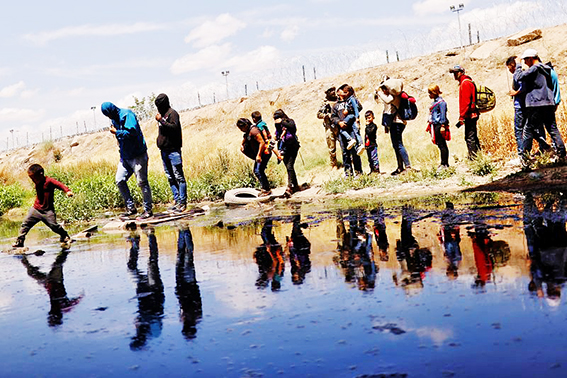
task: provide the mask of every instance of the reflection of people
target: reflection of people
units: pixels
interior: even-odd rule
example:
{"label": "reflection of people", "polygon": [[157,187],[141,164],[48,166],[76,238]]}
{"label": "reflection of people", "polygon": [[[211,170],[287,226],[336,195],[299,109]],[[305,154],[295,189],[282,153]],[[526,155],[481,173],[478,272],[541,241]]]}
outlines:
{"label": "reflection of people", "polygon": [[366,229],[367,218],[364,212],[357,210],[350,210],[348,217],[348,229],[345,228],[343,219],[338,217],[339,226],[337,229],[341,231],[341,238],[342,242],[339,246],[338,255],[333,259],[338,266],[343,270],[346,282],[355,282],[360,290],[373,289],[376,281],[377,269],[374,259],[374,255],[372,247],[372,236]]}
{"label": "reflection of people", "polygon": [[300,223],[300,214],[293,215],[293,224],[291,234],[291,236],[287,238],[287,243],[291,267],[291,279],[294,284],[302,284],[307,273],[311,272],[311,262],[310,260],[311,244],[304,234],[302,229],[308,226]]}
{"label": "reflection of people", "polygon": [[455,219],[454,206],[452,202],[446,202],[446,209],[441,218],[442,225],[438,235],[447,263],[447,268],[446,275],[451,279],[456,279],[458,276],[458,269],[462,258],[462,254],[460,248],[460,243],[461,239],[460,234],[460,228]]}
{"label": "reflection of people", "polygon": [[564,200],[548,199],[541,213],[536,206],[532,195],[527,193],[524,200],[524,227],[528,248],[529,256],[531,263],[530,268],[531,280],[528,286],[529,291],[536,293],[538,297],[544,297],[544,287],[545,283],[548,303],[555,305],[559,304],[561,293],[561,285],[566,281],[567,245],[567,233],[566,229],[567,213]]}
{"label": "reflection of people", "polygon": [[412,227],[414,219],[413,209],[408,206],[404,206],[402,210],[401,233],[401,238],[396,241],[396,256],[402,270],[400,280],[395,273],[393,277],[395,285],[401,285],[407,291],[415,288],[419,289],[423,288],[423,281],[425,274],[432,266],[432,252],[427,248],[420,248],[417,241],[413,235],[412,231]]}
{"label": "reflection of people", "polygon": [[196,326],[202,317],[202,304],[199,287],[196,278],[194,260],[194,246],[191,233],[189,228],[181,228],[179,232],[177,248],[176,275],[176,296],[178,297],[181,313],[180,317],[183,324],[182,333],[186,339],[192,339],[196,337],[197,330]]}
{"label": "reflection of people", "polygon": [[81,296],[75,298],[69,299],[63,281],[63,266],[69,253],[68,251],[62,251],[57,256],[51,267],[51,269],[48,274],[41,272],[38,267],[33,266],[28,260],[26,256],[22,256],[22,264],[26,267],[28,275],[36,280],[40,284],[44,286],[48,293],[50,300],[51,308],[48,315],[48,326],[53,327],[60,326],[63,322],[63,313],[68,312],[78,304],[82,298]]}
{"label": "reflection of people", "polygon": [[269,218],[266,219],[261,231],[262,243],[261,245],[257,247],[254,253],[254,258],[258,266],[259,275],[255,285],[259,288],[266,288],[271,283],[271,287],[274,292],[280,289],[285,267],[285,263],[283,257],[281,244],[278,243],[273,233],[273,220]]}
{"label": "reflection of people", "polygon": [[474,286],[482,289],[492,279],[493,273],[495,267],[505,266],[510,258],[511,253],[508,243],[500,240],[496,241],[492,240],[491,234],[487,225],[481,222],[477,222],[474,226],[474,231],[467,232],[471,238],[476,268],[477,266],[477,275]]}
{"label": "reflection of people", "polygon": [[386,232],[386,226],[384,218],[384,211],[381,206],[376,209],[371,211],[371,213],[374,217],[374,233],[379,252],[379,256],[380,260],[385,262],[389,260],[388,249],[389,245],[388,238]]}
{"label": "reflection of people", "polygon": [[140,350],[146,345],[148,338],[158,337],[161,333],[162,327],[162,319],[164,311],[164,287],[160,275],[158,263],[158,249],[157,240],[153,230],[149,230],[148,235],[149,249],[150,253],[148,264],[147,273],[143,274],[137,267],[140,239],[139,235],[135,234],[128,239],[131,245],[128,267],[133,277],[137,283],[138,315],[135,322],[136,330],[136,335],[132,337],[130,348],[133,350]]}

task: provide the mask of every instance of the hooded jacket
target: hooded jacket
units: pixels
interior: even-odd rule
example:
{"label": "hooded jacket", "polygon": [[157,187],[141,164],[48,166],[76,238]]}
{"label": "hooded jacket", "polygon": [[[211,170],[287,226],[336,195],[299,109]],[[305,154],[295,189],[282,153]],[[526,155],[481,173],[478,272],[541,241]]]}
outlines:
{"label": "hooded jacket", "polygon": [[157,140],[157,145],[160,150],[165,151],[176,151],[181,149],[182,145],[182,131],[179,114],[175,110],[171,108],[168,96],[162,93],[157,96],[155,100],[155,104],[159,112],[162,117],[159,122],[159,126]]}
{"label": "hooded jacket", "polygon": [[555,106],[555,99],[551,74],[551,68],[539,62],[524,71],[520,65],[517,65],[516,69],[515,76],[521,82],[526,93],[525,102],[525,106],[528,107]]}
{"label": "hooded jacket", "polygon": [[147,152],[147,148],[141,128],[135,115],[131,110],[119,108],[112,103],[106,102],[101,105],[101,112],[110,119],[116,131],[115,135],[119,145],[120,157],[125,160],[129,160]]}

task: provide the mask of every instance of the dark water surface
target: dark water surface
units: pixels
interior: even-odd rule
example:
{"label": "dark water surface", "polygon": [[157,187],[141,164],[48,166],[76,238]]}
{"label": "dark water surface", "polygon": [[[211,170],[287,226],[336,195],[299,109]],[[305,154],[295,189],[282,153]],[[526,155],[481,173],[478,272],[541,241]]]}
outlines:
{"label": "dark water surface", "polygon": [[[509,377],[567,377],[567,310],[562,295],[567,257],[567,201],[561,194],[507,197],[455,198],[451,205],[446,197],[384,205],[371,202],[327,205],[325,212],[313,204],[278,205],[270,210],[216,210],[212,215],[131,233],[97,234],[89,241],[79,241],[62,253],[50,234],[38,227],[29,237],[30,255],[0,254],[0,377],[54,376],[199,376],[206,377],[277,376],[352,377],[376,374],[406,374],[410,377]],[[2,249],[6,249],[12,239],[2,239]],[[39,256],[31,253],[39,249],[45,252]]]}

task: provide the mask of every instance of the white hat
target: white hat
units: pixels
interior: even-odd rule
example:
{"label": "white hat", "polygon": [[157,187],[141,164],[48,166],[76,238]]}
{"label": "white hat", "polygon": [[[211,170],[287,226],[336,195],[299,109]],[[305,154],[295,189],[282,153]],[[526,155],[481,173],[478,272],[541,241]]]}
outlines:
{"label": "white hat", "polygon": [[526,50],[525,50],[521,57],[521,59],[532,58],[537,57],[538,55],[537,51],[534,49],[528,49]]}

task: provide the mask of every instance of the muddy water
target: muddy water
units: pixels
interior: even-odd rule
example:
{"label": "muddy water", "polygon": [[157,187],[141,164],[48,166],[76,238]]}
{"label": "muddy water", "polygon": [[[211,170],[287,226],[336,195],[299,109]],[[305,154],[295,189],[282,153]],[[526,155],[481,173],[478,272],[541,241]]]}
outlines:
{"label": "muddy water", "polygon": [[[209,216],[130,233],[98,234],[88,241],[79,241],[62,253],[47,231],[35,228],[28,241],[30,252],[24,256],[0,253],[0,375],[4,377],[37,376],[312,376],[351,377],[375,374],[406,374],[411,377],[448,376],[567,376],[567,310],[562,295],[567,257],[566,203],[561,194],[507,197],[422,199],[393,204],[362,203],[313,205],[278,205],[269,209],[217,209]],[[2,239],[2,250],[11,240]]]}

